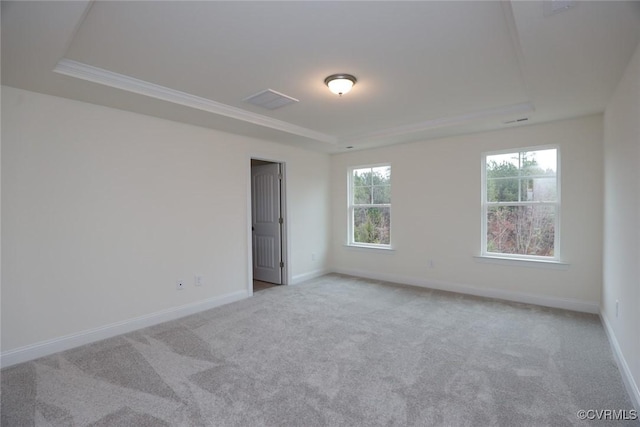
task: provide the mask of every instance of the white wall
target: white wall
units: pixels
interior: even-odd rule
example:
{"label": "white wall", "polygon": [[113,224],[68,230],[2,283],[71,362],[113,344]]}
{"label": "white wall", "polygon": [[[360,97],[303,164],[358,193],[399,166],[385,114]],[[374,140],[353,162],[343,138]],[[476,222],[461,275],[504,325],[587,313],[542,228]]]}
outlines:
{"label": "white wall", "polygon": [[[313,152],[89,104],[2,87],[2,354],[88,331],[204,301],[247,296],[250,275],[247,269],[250,156],[257,155],[286,163],[291,263],[290,274],[294,281],[326,270],[329,245],[329,156]],[[205,287],[193,287],[193,274],[204,275]],[[175,279],[185,279],[188,288],[178,292],[175,287]]]}
{"label": "white wall", "polygon": [[[640,44],[605,111],[604,154],[605,161],[604,186],[604,265],[602,301],[602,317],[609,329],[610,337],[628,371],[627,384],[634,396],[637,409],[640,410],[640,393],[638,389],[640,382]],[[616,316],[616,301],[620,302]]]}
{"label": "white wall", "polygon": [[[602,219],[602,115],[429,141],[354,152],[332,156],[333,247],[332,264],[337,271],[412,284],[460,291],[588,311],[597,312],[601,293]],[[569,265],[563,269],[482,262],[473,257],[480,252],[481,202],[481,154],[486,151],[535,146],[558,143],[561,152],[562,194],[561,257]],[[397,249],[393,252],[362,250],[345,247],[347,219],[347,168],[351,166],[389,162],[392,166],[392,244]],[[428,260],[434,260],[432,269]]]}

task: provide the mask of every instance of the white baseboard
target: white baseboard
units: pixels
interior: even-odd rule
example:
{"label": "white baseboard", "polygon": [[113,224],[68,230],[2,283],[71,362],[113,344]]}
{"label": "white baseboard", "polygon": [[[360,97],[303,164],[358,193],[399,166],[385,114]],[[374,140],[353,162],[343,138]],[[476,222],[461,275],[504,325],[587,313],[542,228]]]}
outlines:
{"label": "white baseboard", "polygon": [[526,293],[505,290],[493,288],[487,288],[442,281],[429,280],[413,277],[384,274],[363,270],[341,269],[332,270],[337,273],[377,280],[385,281],[427,288],[498,299],[564,309],[595,314],[599,314],[599,305],[593,302],[575,299],[562,298],[543,296]]}
{"label": "white baseboard", "polygon": [[323,269],[319,269],[321,270],[316,270],[302,274],[298,275],[292,277],[291,285],[296,285],[309,280],[320,277],[327,274],[331,272],[331,270]]}
{"label": "white baseboard", "polygon": [[6,367],[32,360],[55,353],[66,350],[140,329],[193,314],[226,304],[244,299],[249,296],[247,291],[240,291],[176,307],[91,329],[7,351],[0,354],[0,367]]}
{"label": "white baseboard", "polygon": [[625,386],[636,411],[640,412],[640,391],[638,385],[634,379],[630,369],[622,352],[614,332],[606,316],[600,311],[600,317],[608,338],[615,358],[617,363]]}

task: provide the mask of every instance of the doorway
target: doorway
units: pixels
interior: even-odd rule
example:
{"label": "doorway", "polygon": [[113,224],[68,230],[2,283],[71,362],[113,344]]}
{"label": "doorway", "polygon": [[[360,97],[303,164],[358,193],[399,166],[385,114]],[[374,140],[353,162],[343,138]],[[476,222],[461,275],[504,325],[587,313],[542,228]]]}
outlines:
{"label": "doorway", "polygon": [[286,279],[286,271],[285,254],[286,250],[284,204],[284,164],[276,162],[251,158],[251,210],[252,280],[254,292],[285,283]]}

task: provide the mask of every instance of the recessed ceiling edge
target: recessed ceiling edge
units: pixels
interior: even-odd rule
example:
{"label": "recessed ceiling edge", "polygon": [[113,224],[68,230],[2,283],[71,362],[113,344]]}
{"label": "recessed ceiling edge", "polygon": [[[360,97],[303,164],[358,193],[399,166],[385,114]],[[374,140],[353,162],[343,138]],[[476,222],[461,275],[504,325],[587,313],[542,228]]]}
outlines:
{"label": "recessed ceiling edge", "polygon": [[227,105],[205,98],[183,92],[118,73],[65,58],[57,63],[53,71],[60,74],[115,88],[184,106],[235,119],[261,126],[312,139],[321,142],[334,145],[339,142],[336,137],[282,121]]}

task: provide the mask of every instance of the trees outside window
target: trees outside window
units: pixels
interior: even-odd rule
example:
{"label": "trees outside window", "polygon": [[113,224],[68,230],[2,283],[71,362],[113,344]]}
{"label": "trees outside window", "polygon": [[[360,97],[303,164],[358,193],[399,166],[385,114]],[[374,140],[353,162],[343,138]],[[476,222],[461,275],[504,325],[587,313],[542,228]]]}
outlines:
{"label": "trees outside window", "polygon": [[377,165],[375,166],[363,166],[350,169],[349,174],[349,244],[356,245],[379,246],[389,246],[391,234],[390,226],[391,208],[391,165]]}
{"label": "trees outside window", "polygon": [[541,148],[514,152],[485,154],[483,164],[483,244],[482,253],[486,255],[503,255],[516,257],[558,259],[558,238],[560,202],[558,160],[558,148]]}

